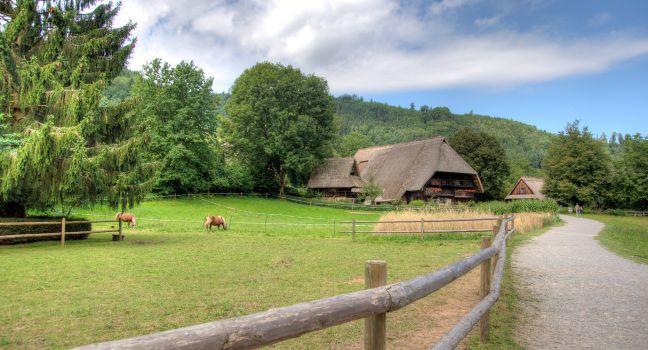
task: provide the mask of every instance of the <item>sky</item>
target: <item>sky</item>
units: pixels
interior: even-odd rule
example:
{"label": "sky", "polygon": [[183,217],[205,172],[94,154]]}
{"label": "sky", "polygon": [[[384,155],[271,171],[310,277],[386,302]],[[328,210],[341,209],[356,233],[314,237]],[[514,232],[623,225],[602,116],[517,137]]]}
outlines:
{"label": "sky", "polygon": [[293,1],[257,0],[231,1],[155,0],[124,0],[116,25],[135,21],[137,44],[128,67],[135,69],[157,57],[175,65],[183,60],[192,61],[214,79],[214,91],[227,91],[242,71],[260,61],[279,62],[325,78],[334,95],[355,94],[364,98],[400,106],[446,106],[456,113],[470,112],[514,119],[554,132],[561,130],[568,122],[578,119],[596,134],[616,132],[648,134],[648,0],[605,1],[511,0],[442,0],[422,1],[368,0]]}

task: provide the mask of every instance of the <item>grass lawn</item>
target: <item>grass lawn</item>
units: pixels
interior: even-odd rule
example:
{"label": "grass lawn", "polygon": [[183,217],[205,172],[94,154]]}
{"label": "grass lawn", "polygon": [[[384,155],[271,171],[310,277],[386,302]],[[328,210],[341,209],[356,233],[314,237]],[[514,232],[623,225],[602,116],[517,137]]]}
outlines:
{"label": "grass lawn", "polygon": [[601,215],[586,215],[586,217],[605,223],[605,227],[597,237],[601,244],[610,250],[622,256],[640,263],[648,264],[648,217],[619,216]]}
{"label": "grass lawn", "polygon": [[[378,214],[308,206],[276,200],[212,197],[146,202],[132,211],[138,216],[138,228],[125,230],[126,242],[111,242],[109,234],[96,234],[83,241],[70,241],[62,248],[53,241],[0,247],[0,290],[4,291],[0,304],[0,346],[8,348],[60,348],[145,334],[264,310],[362,289],[364,261],[371,259],[382,259],[388,261],[388,282],[394,282],[432,271],[464,257],[479,249],[479,235],[463,236],[459,239],[449,235],[426,239],[375,239],[362,237],[353,243],[348,235],[333,235],[333,219],[376,219]],[[361,343],[362,323],[357,321],[278,344],[280,348],[343,348]],[[220,214],[233,221],[232,230],[207,233],[201,228],[202,220],[206,214]],[[416,326],[415,319],[400,311],[390,316],[390,330],[398,328],[397,334],[405,334]],[[103,208],[76,212],[88,218],[113,217],[114,211]],[[264,233],[267,212],[268,224]]]}

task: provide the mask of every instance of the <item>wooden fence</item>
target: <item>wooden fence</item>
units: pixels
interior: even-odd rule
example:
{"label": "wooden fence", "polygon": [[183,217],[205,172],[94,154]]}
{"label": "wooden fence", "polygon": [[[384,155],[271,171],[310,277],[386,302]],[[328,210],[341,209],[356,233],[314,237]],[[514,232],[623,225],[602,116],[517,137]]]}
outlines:
{"label": "wooden fence", "polygon": [[624,212],[626,215],[633,216],[648,216],[648,211],[640,211],[628,210],[624,210]]}
{"label": "wooden fence", "polygon": [[[44,233],[17,234],[13,235],[0,235],[0,241],[4,240],[37,237],[55,237],[60,236],[60,244],[64,246],[66,236],[85,235],[97,233],[114,233],[112,236],[113,241],[119,241],[124,239],[121,221],[109,220],[100,220],[88,221],[84,220],[80,221],[66,221],[65,217],[60,220],[62,221],[45,221],[23,222],[4,222],[0,223],[0,228],[3,226],[22,226],[45,225],[60,225],[60,229],[58,232]],[[114,229],[66,232],[66,225],[84,223],[94,224],[95,223],[109,223],[107,222],[118,223],[118,228]]]}
{"label": "wooden fence", "polygon": [[[425,233],[447,233],[470,232],[488,232],[492,229],[487,227],[481,228],[455,229],[426,229],[426,223],[466,222],[492,221],[495,222],[502,219],[501,217],[493,216],[494,217],[471,218],[438,219],[405,220],[366,221],[359,220],[343,221],[337,223],[342,224],[351,225],[351,229],[346,231],[337,231],[340,233],[351,234],[354,242],[357,234],[365,233],[380,234],[419,234],[422,240]],[[411,230],[360,230],[358,226],[369,225],[383,224],[387,225],[392,224],[407,224],[409,223],[420,224],[419,229],[415,231]]]}
{"label": "wooden fence", "polygon": [[[479,252],[445,268],[402,282],[386,285],[386,263],[381,261],[367,261],[365,267],[365,290],[269,310],[249,315],[186,327],[138,337],[83,346],[78,349],[250,349],[272,344],[311,332],[360,319],[365,319],[364,338],[365,349],[386,349],[386,314],[406,306],[438,290],[480,265],[482,300],[449,332],[435,345],[433,349],[453,349],[479,321],[482,340],[488,335],[488,312],[499,297],[506,255],[506,239],[515,232],[513,216],[499,221],[493,228],[493,237],[485,237]],[[495,267],[491,270],[491,260]]]}

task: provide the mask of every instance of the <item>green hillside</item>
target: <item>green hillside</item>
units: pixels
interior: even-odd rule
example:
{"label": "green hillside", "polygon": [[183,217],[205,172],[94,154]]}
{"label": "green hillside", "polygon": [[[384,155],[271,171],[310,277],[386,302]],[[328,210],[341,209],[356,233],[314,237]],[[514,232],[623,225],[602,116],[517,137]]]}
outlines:
{"label": "green hillside", "polygon": [[358,148],[375,145],[405,142],[439,135],[450,136],[462,127],[468,127],[488,133],[498,138],[503,146],[512,165],[511,179],[523,174],[530,175],[539,174],[544,154],[549,144],[552,134],[527,124],[509,119],[473,114],[454,114],[445,107],[413,109],[398,107],[376,102],[368,102],[356,96],[343,95],[335,98],[336,112],[339,117],[340,129],[343,139],[336,151],[340,156],[351,155]]}

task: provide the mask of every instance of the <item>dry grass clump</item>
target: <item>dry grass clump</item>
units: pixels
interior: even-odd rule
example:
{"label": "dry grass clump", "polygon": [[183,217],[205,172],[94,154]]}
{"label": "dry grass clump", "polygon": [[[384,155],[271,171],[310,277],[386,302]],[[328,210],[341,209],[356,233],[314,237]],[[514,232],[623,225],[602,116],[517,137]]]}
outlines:
{"label": "dry grass clump", "polygon": [[[373,230],[375,234],[386,234],[390,232],[416,233],[420,233],[421,229],[421,220],[443,220],[474,219],[478,218],[491,220],[467,221],[425,222],[423,228],[425,232],[441,230],[464,230],[469,231],[482,230],[487,231],[491,230],[496,221],[499,217],[490,212],[471,210],[464,211],[399,211],[389,212],[383,215],[379,219],[380,223],[376,224]],[[554,214],[550,213],[515,213],[515,224],[517,231],[521,233],[528,232],[540,228],[553,221]],[[391,221],[416,221],[414,222],[389,222]]]}
{"label": "dry grass clump", "polygon": [[524,233],[539,229],[552,223],[556,220],[556,216],[554,213],[546,212],[527,212],[523,213],[515,213],[515,224],[516,232],[520,233]]}

